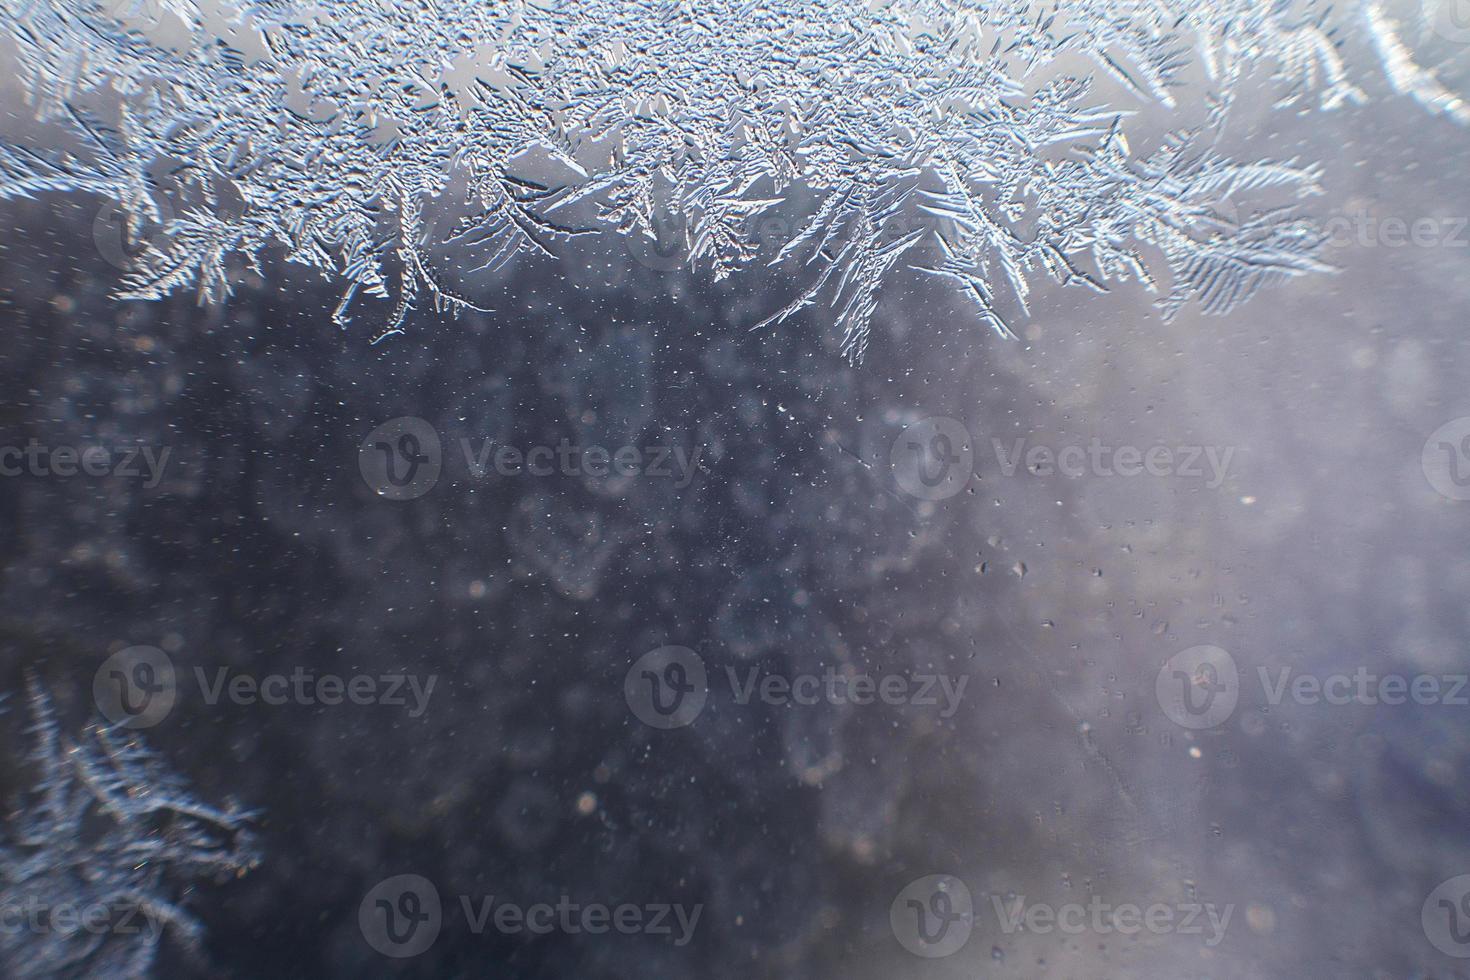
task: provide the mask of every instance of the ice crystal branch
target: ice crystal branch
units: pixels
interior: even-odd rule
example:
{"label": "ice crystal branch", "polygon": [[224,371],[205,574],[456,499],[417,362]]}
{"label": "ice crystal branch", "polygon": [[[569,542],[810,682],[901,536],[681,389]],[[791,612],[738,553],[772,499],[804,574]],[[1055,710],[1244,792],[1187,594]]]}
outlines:
{"label": "ice crystal branch", "polygon": [[560,6],[525,0],[373,0],[321,6],[294,0],[0,0],[34,110],[69,135],[65,149],[0,144],[0,197],[83,190],[118,202],[131,231],[159,224],[124,283],[124,296],[152,299],[186,287],[213,301],[231,292],[230,259],[253,263],[270,247],[344,285],[336,319],[347,324],[361,294],[390,303],[382,336],[399,331],[422,299],[455,311],[471,306],[464,276],[523,254],[554,255],[566,238],[595,229],[652,237],[673,218],[693,266],[721,279],[761,257],[751,229],[762,214],[803,201],[810,217],[776,257],[806,261],[805,287],[765,322],[775,324],[816,303],[829,305],[849,357],[863,357],[882,284],[899,268],[914,267],[955,284],[1002,336],[1038,278],[1100,289],[1106,280],[1151,280],[1140,247],[1161,249],[1171,278],[1165,314],[1197,295],[1211,311],[1227,311],[1268,281],[1325,268],[1312,257],[1321,241],[1286,213],[1237,224],[1232,194],[1272,185],[1292,199],[1316,192],[1317,171],[1290,162],[1234,163],[1182,130],[1149,156],[1135,157],[1119,123],[1125,110],[1091,101],[1086,65],[1118,82],[1140,103],[1173,109],[1185,73],[1197,67],[1215,91],[1217,123],[1243,75],[1269,74],[1285,103],[1315,99],[1328,108],[1359,100],[1325,7],[1311,0],[1079,0],[1056,10],[1016,0],[907,0],[758,4],[742,0],[596,0]]}
{"label": "ice crystal branch", "polygon": [[9,977],[136,977],[148,974],[161,942],[168,937],[187,953],[198,954],[203,929],[179,900],[186,886],[199,879],[240,874],[256,863],[247,814],[233,808],[218,809],[195,801],[182,781],[136,740],[98,726],[75,740],[63,734],[49,697],[34,680],[29,684],[35,744],[30,759],[37,779],[30,804],[13,817],[0,858],[0,907],[6,914],[6,929],[0,932],[0,965]]}

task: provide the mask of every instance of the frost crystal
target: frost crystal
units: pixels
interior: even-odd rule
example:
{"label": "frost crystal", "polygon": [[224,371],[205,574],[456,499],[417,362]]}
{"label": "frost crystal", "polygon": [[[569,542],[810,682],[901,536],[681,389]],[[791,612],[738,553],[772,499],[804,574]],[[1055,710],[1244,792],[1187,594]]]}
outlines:
{"label": "frost crystal", "polygon": [[78,741],[62,735],[49,698],[33,680],[30,689],[36,743],[31,758],[38,777],[32,804],[13,819],[0,858],[0,911],[4,911],[6,928],[0,931],[0,972],[9,977],[134,977],[148,974],[165,934],[187,954],[198,954],[203,928],[178,901],[184,886],[204,877],[240,874],[256,862],[246,825],[249,815],[232,809],[218,810],[195,801],[178,778],[137,742],[96,727]]}
{"label": "frost crystal", "polygon": [[[680,229],[690,265],[721,278],[758,259],[805,261],[805,287],[764,323],[780,322],[813,303],[829,304],[850,358],[863,357],[881,285],[897,267],[915,267],[955,284],[996,332],[1008,336],[1007,309],[1023,312],[1034,279],[1089,286],[1135,278],[1153,287],[1143,250],[1162,252],[1172,282],[1161,307],[1170,316],[1192,297],[1224,313],[1273,279],[1326,269],[1314,256],[1322,238],[1284,210],[1237,222],[1234,194],[1267,189],[1287,203],[1317,191],[1318,172],[1293,161],[1237,163],[1215,153],[1211,138],[1247,72],[1270,73],[1283,104],[1315,100],[1326,109],[1359,100],[1326,12],[1315,0],[1077,0],[1055,10],[1016,0],[896,0],[758,4],[737,0],[590,0],[568,5],[519,0],[372,0],[319,6],[297,0],[0,0],[1,16],[37,114],[66,134],[62,149],[0,143],[0,197],[83,190],[118,202],[134,236],[156,227],[125,283],[124,296],[151,299],[188,286],[210,301],[229,294],[232,256],[254,265],[267,247],[344,284],[336,319],[345,324],[360,292],[392,303],[381,337],[398,331],[421,298],[456,311],[469,305],[465,276],[597,229],[655,237],[660,229]],[[1128,111],[1089,101],[1092,70],[1123,86],[1135,102],[1172,109],[1184,73],[1204,74],[1214,94],[1209,120],[1137,156],[1120,126]],[[752,227],[775,208],[803,208],[807,218],[773,256],[763,255]],[[1380,31],[1379,43],[1398,87],[1424,99],[1426,81]]]}

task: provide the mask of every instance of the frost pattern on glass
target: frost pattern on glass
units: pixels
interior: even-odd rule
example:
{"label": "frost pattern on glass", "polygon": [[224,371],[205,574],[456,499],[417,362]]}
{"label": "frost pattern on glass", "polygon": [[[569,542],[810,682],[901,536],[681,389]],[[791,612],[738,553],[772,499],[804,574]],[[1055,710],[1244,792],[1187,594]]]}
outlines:
{"label": "frost pattern on glass", "polygon": [[95,726],[77,740],[62,734],[49,695],[32,679],[29,685],[35,744],[30,757],[37,781],[29,804],[11,819],[0,855],[0,906],[7,910],[8,928],[0,932],[0,972],[11,978],[81,977],[117,978],[149,975],[161,942],[167,937],[186,955],[200,956],[203,927],[180,901],[188,886],[201,879],[242,874],[257,862],[247,812],[210,807],[195,800],[182,781],[136,740]]}
{"label": "frost pattern on glass", "polygon": [[[347,324],[362,293],[389,304],[375,339],[403,330],[408,313],[424,300],[455,311],[474,305],[460,282],[521,252],[552,254],[567,237],[599,230],[657,238],[659,229],[681,229],[690,265],[719,279],[757,260],[800,260],[804,285],[761,324],[780,323],[811,304],[826,304],[852,359],[863,357],[881,285],[897,269],[914,267],[954,284],[995,332],[1008,336],[1037,279],[1101,290],[1107,281],[1155,281],[1142,256],[1162,252],[1171,281],[1160,306],[1170,316],[1192,297],[1224,313],[1273,280],[1327,269],[1315,256],[1322,237],[1286,209],[1238,222],[1235,195],[1266,190],[1288,204],[1318,191],[1318,171],[1293,161],[1234,162],[1212,149],[1241,78],[1269,74],[1280,102],[1334,108],[1365,97],[1350,75],[1326,4],[1308,0],[1079,0],[1054,10],[1015,0],[907,0],[756,4],[738,0],[589,0],[570,5],[474,0],[380,0],[318,5],[295,0],[0,0],[0,12],[37,114],[70,136],[64,151],[0,144],[0,197],[83,190],[118,202],[134,236],[153,226],[122,295],[152,299],[186,287],[215,302],[231,292],[230,258],[256,264],[267,247],[344,285],[335,319]],[[1137,102],[1174,110],[1184,74],[1202,72],[1212,90],[1210,116],[1144,156],[1133,153],[1120,123],[1129,110],[1092,101],[1090,79],[1070,74],[1089,64],[1128,90]],[[1412,72],[1367,8],[1346,13],[1354,26],[1369,18],[1397,87],[1459,114]],[[774,255],[763,254],[752,226],[775,208],[795,208],[808,216]],[[441,220],[448,201],[460,210],[452,223]]]}

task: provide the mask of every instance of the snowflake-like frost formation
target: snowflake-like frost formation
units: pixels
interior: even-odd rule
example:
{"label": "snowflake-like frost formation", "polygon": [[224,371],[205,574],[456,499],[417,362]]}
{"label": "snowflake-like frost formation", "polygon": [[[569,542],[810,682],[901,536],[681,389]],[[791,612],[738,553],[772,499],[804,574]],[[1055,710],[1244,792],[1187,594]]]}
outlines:
{"label": "snowflake-like frost formation", "polygon": [[250,815],[232,808],[218,809],[195,801],[182,781],[137,741],[98,726],[76,741],[62,733],[48,694],[32,679],[30,689],[35,744],[31,759],[37,778],[33,802],[12,819],[0,857],[0,912],[5,920],[0,939],[0,973],[15,978],[119,978],[149,975],[163,937],[169,936],[186,955],[199,956],[203,928],[178,900],[188,885],[201,878],[240,875],[256,864],[255,849],[247,824]]}
{"label": "snowflake-like frost formation", "polygon": [[[1240,222],[1234,196],[1267,190],[1288,204],[1318,191],[1318,169],[1292,161],[1235,162],[1215,152],[1213,138],[1242,76],[1269,72],[1285,104],[1316,100],[1327,109],[1358,100],[1326,4],[1308,0],[1074,0],[1055,8],[1018,0],[698,0],[361,0],[345,5],[286,0],[0,0],[0,15],[37,115],[67,134],[64,148],[0,143],[0,198],[82,190],[117,202],[133,236],[154,225],[122,295],[150,299],[189,286],[211,301],[231,292],[230,258],[254,264],[268,246],[344,285],[338,323],[361,293],[392,303],[380,337],[399,331],[422,298],[457,311],[474,304],[461,284],[467,274],[599,229],[656,237],[658,228],[682,228],[689,263],[719,279],[765,256],[751,228],[773,208],[801,207],[806,218],[772,258],[805,260],[805,287],[763,323],[776,323],[817,302],[829,304],[850,358],[863,357],[881,284],[902,264],[947,279],[972,301],[980,319],[1008,337],[1007,309],[1024,310],[1034,279],[1091,287],[1133,279],[1155,286],[1143,256],[1162,253],[1170,277],[1165,316],[1197,297],[1208,311],[1226,312],[1271,280],[1328,269],[1314,256],[1323,238],[1283,208]],[[1090,65],[1138,102],[1172,111],[1185,72],[1201,71],[1213,91],[1210,118],[1141,155],[1130,150],[1121,109],[1091,101]],[[1389,23],[1373,6],[1367,15],[1400,90],[1429,99],[1433,82],[1381,33]],[[459,255],[448,272],[434,251]]]}

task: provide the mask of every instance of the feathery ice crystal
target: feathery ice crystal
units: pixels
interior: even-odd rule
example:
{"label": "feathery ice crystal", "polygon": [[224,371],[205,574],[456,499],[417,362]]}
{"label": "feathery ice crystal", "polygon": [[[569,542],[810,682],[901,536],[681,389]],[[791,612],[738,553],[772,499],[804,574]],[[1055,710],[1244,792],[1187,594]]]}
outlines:
{"label": "feathery ice crystal", "polygon": [[168,936],[186,955],[199,954],[203,928],[179,901],[189,885],[202,878],[242,874],[257,862],[247,814],[232,808],[218,809],[195,801],[182,781],[134,738],[97,727],[75,740],[62,733],[48,694],[32,679],[30,693],[35,743],[31,758],[37,781],[31,803],[11,819],[0,855],[0,907],[7,928],[0,929],[0,974],[19,978],[148,976],[161,943]]}
{"label": "feathery ice crystal", "polygon": [[[1328,109],[1359,100],[1328,5],[1311,0],[1074,0],[1056,8],[1017,0],[784,0],[587,0],[572,5],[519,0],[361,0],[347,5],[280,0],[0,0],[0,21],[37,116],[57,128],[47,148],[19,140],[0,143],[0,198],[80,190],[115,201],[134,236],[152,228],[122,295],[150,299],[189,286],[211,301],[231,292],[230,259],[255,263],[268,247],[343,284],[336,320],[346,324],[360,292],[391,303],[380,337],[399,331],[421,298],[454,310],[474,305],[462,283],[473,273],[595,230],[654,236],[658,227],[681,228],[689,264],[720,279],[756,260],[804,259],[804,288],[763,323],[776,323],[817,302],[829,303],[849,357],[863,357],[881,285],[900,264],[947,279],[971,299],[980,319],[1005,336],[1038,277],[1100,289],[1108,281],[1154,281],[1143,256],[1161,253],[1171,281],[1160,306],[1168,317],[1193,297],[1211,312],[1226,312],[1272,280],[1328,269],[1314,256],[1323,238],[1284,206],[1241,222],[1236,195],[1267,190],[1287,205],[1317,191],[1318,169],[1292,161],[1233,162],[1213,148],[1240,78],[1268,72],[1284,104],[1314,101]],[[1185,74],[1204,75],[1210,90],[1208,117],[1135,155],[1123,130],[1128,110],[1093,101],[1091,74],[1102,73],[1134,103],[1174,112]],[[1369,33],[1396,89],[1464,122],[1465,106],[1413,57],[1376,1],[1342,18]],[[775,208],[799,208],[805,219],[774,255],[763,253],[751,227]]]}

